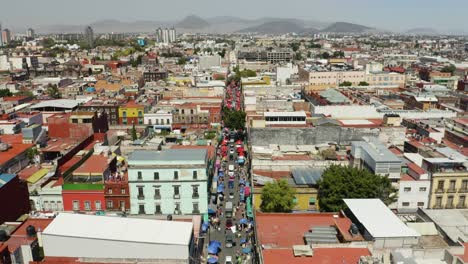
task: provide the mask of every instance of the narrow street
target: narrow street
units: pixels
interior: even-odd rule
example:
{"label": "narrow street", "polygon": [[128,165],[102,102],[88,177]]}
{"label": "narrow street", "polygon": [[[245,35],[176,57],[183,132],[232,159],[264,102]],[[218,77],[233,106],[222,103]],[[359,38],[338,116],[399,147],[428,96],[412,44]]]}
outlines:
{"label": "narrow street", "polygon": [[[207,231],[204,250],[205,250],[205,263],[253,263],[252,252],[253,223],[247,212],[247,202],[252,201],[249,197],[251,193],[250,178],[246,164],[247,160],[244,153],[246,148],[243,136],[243,131],[230,130],[227,128],[223,128],[223,139],[218,147],[217,156],[217,172],[214,177],[210,195],[209,208],[210,226]],[[225,97],[225,105],[234,110],[241,109],[239,92],[239,87],[229,85],[226,89],[227,101]]]}

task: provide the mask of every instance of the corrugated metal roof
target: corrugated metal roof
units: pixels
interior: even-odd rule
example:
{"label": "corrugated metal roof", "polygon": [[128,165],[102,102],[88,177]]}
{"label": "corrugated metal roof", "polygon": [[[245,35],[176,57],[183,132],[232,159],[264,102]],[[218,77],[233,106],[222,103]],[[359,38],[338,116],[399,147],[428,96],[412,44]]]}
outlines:
{"label": "corrugated metal roof", "polygon": [[294,180],[295,183],[299,185],[317,184],[317,182],[322,176],[324,169],[322,168],[294,168],[293,170],[292,168],[292,173]]}
{"label": "corrugated metal roof", "polygon": [[48,169],[43,168],[33,174],[28,178],[27,177],[27,182],[33,184],[35,183],[45,176],[49,171]]}

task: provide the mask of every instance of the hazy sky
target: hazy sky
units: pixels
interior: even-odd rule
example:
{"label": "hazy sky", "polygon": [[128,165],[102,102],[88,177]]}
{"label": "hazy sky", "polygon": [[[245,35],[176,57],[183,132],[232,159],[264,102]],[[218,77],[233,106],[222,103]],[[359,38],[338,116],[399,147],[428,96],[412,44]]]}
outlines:
{"label": "hazy sky", "polygon": [[441,30],[463,30],[468,24],[468,0],[286,0],[168,0],[15,0],[0,0],[0,21],[7,27],[23,27],[53,24],[77,24],[81,25],[104,19],[116,19],[125,21],[144,20],[177,20],[189,14],[193,14],[205,17],[224,16],[228,15],[246,18],[259,18],[268,16],[309,19],[329,22],[334,21],[343,21],[363,24],[369,26],[392,30],[403,30],[416,27],[429,27]]}

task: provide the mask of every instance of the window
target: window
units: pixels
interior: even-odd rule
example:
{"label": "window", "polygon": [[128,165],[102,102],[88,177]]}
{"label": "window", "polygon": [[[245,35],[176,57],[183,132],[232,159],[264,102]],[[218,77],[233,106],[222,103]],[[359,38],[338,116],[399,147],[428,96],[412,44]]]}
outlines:
{"label": "window", "polygon": [[112,200],[108,200],[107,203],[107,209],[112,209],[113,207],[113,201]]}
{"label": "window", "polygon": [[122,211],[125,211],[125,201],[119,201],[119,206]]}
{"label": "window", "polygon": [[404,187],[404,192],[410,192],[411,191],[411,187]]}
{"label": "window", "polygon": [[424,202],[418,202],[417,205],[419,207],[424,207]]}
{"label": "window", "polygon": [[98,210],[102,210],[101,203],[102,202],[98,200],[96,201],[95,202],[95,209]]}
{"label": "window", "polygon": [[144,199],[144,196],[143,187],[139,186],[141,187],[138,187],[138,199]]}
{"label": "window", "polygon": [[455,190],[456,180],[450,180],[450,185],[449,189],[451,190]]}
{"label": "window", "polygon": [[79,210],[80,210],[79,201],[75,200],[73,202],[73,210],[76,210],[74,211]]}
{"label": "window", "polygon": [[197,174],[198,172],[197,171],[193,171],[193,179],[196,180],[197,180]]}
{"label": "window", "polygon": [[139,207],[139,212],[137,213],[142,214],[146,214],[145,211],[145,205],[144,204],[140,204]]}
{"label": "window", "polygon": [[161,199],[160,189],[159,187],[155,187],[154,192],[154,199]]}
{"label": "window", "polygon": [[448,196],[447,198],[447,202],[446,204],[448,208],[451,208],[453,205],[453,196]]}
{"label": "window", "polygon": [[126,118],[127,116],[127,115],[126,111],[123,111],[123,117]]}
{"label": "window", "polygon": [[193,114],[194,113],[193,109],[190,109],[190,114]]}
{"label": "window", "polygon": [[162,214],[161,207],[161,205],[160,204],[156,204],[155,207],[155,214]]}
{"label": "window", "polygon": [[180,203],[175,203],[174,215],[175,214],[180,214],[181,213],[180,210]]}
{"label": "window", "polygon": [[443,190],[444,188],[444,182],[446,181],[442,180],[440,180],[438,181],[438,185],[437,189],[439,190]]}
{"label": "window", "polygon": [[460,195],[462,196],[459,196],[458,206],[459,208],[463,208],[465,207],[465,203],[466,197],[465,195]]}
{"label": "window", "polygon": [[185,110],[183,108],[181,111],[181,114],[185,114]]}
{"label": "window", "polygon": [[179,176],[178,171],[174,171],[174,180],[178,180]]}
{"label": "window", "polygon": [[193,203],[193,211],[191,211],[195,214],[200,213],[199,208],[199,204],[197,203]]}
{"label": "window", "polygon": [[154,172],[154,180],[157,180],[155,181],[159,180],[159,172]]}
{"label": "window", "polygon": [[91,209],[91,205],[90,201],[86,201],[85,200],[84,205],[85,210],[90,211]]}
{"label": "window", "polygon": [[170,122],[170,119],[166,119],[166,122],[169,126]]}
{"label": "window", "polygon": [[125,188],[121,188],[121,194],[126,194],[126,189]]}
{"label": "window", "polygon": [[408,202],[403,202],[402,205],[403,207],[407,207],[411,204]]}
{"label": "window", "polygon": [[442,197],[438,196],[440,197],[436,197],[436,205],[435,206],[437,207],[441,207],[442,205]]}
{"label": "window", "polygon": [[198,190],[198,186],[192,186],[193,190],[192,198],[198,198],[199,196]]}
{"label": "window", "polygon": [[180,198],[180,191],[179,193],[180,189],[180,186],[173,186],[174,190],[174,198]]}
{"label": "window", "polygon": [[468,188],[468,180],[462,180],[461,190],[462,189],[463,190],[467,190]]}
{"label": "window", "polygon": [[427,188],[425,187],[420,187],[419,190],[421,192],[425,192]]}
{"label": "window", "polygon": [[108,190],[108,194],[112,194],[113,192],[112,188],[109,188]]}
{"label": "window", "polygon": [[138,180],[142,180],[142,173],[143,172],[139,171],[137,173],[137,178]]}

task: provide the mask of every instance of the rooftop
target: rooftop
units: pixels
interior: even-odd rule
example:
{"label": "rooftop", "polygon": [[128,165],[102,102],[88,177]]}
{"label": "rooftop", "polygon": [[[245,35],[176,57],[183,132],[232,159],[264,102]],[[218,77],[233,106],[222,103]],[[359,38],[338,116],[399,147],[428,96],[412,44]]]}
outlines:
{"label": "rooftop", "polygon": [[56,236],[85,238],[143,243],[183,245],[189,245],[193,231],[193,227],[192,223],[172,221],[153,220],[130,218],[112,217],[77,214],[60,213],[53,221],[43,232],[43,236],[51,235]]}
{"label": "rooftop", "polygon": [[256,220],[259,243],[270,248],[290,248],[294,245],[304,245],[304,234],[308,232],[312,227],[319,226],[334,226],[346,241],[361,241],[364,239],[359,235],[353,237],[349,232],[351,224],[351,220],[333,213],[296,213],[292,214],[274,213],[257,213]]}
{"label": "rooftop", "polygon": [[421,235],[407,226],[379,199],[343,199],[345,203],[356,218],[366,229],[372,237],[377,238],[402,237],[418,237]]}
{"label": "rooftop", "polygon": [[106,157],[102,155],[91,155],[84,163],[75,170],[74,170],[73,174],[101,174],[101,176],[104,172],[109,166],[110,161],[109,157]]}
{"label": "rooftop", "polygon": [[372,137],[364,137],[362,138],[366,141],[358,141],[352,142],[352,146],[357,148],[361,148],[366,151],[369,156],[376,161],[399,162],[401,162],[401,159],[399,158],[389,150],[376,138]]}
{"label": "rooftop", "polygon": [[8,144],[11,147],[6,150],[7,151],[0,152],[0,166],[4,165],[5,164],[9,161],[17,157],[22,153],[33,146],[32,144],[23,144],[22,141],[22,135],[20,134],[16,134],[14,135],[0,135],[0,142]]}
{"label": "rooftop", "polygon": [[78,106],[80,102],[76,100],[64,99],[57,99],[55,100],[48,100],[42,101],[30,107],[32,109],[44,108],[48,107],[59,108],[72,109]]}
{"label": "rooftop", "polygon": [[173,164],[182,162],[186,164],[205,164],[207,153],[207,149],[167,149],[169,150],[157,151],[153,151],[141,150],[135,151],[131,153],[128,159],[129,166],[130,165],[148,164],[148,163],[156,165],[161,164]]}
{"label": "rooftop", "polygon": [[17,176],[14,174],[0,174],[0,188],[2,187],[14,178]]}
{"label": "rooftop", "polygon": [[263,250],[263,255],[264,263],[273,264],[282,264],[286,263],[291,264],[331,264],[354,263],[358,263],[361,256],[369,256],[371,255],[370,251],[366,248],[313,248],[313,257],[295,257],[292,247],[291,249],[267,249]]}
{"label": "rooftop", "polygon": [[423,213],[428,216],[429,219],[435,223],[440,230],[442,230],[453,243],[462,242],[468,242],[468,231],[465,229],[468,225],[468,209],[422,209]]}

